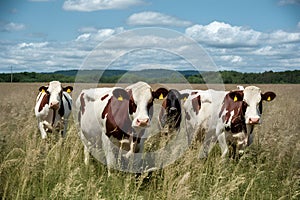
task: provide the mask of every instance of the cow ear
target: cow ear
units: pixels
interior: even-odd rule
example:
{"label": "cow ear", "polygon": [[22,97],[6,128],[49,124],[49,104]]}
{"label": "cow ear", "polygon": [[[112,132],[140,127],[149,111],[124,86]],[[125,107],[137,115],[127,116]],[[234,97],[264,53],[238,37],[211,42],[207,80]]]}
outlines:
{"label": "cow ear", "polygon": [[168,95],[169,92],[170,91],[164,88],[159,88],[155,91],[152,91],[152,94],[153,98],[160,99],[162,99]]}
{"label": "cow ear", "polygon": [[188,93],[184,93],[180,95],[180,99],[185,101],[188,97],[190,95]]}
{"label": "cow ear", "polygon": [[46,86],[41,86],[39,89],[40,93],[41,91],[42,93],[47,91],[48,87]]}
{"label": "cow ear", "polygon": [[267,92],[263,94],[261,94],[262,98],[262,100],[268,101],[272,101],[276,96],[277,95],[273,92]]}
{"label": "cow ear", "polygon": [[71,93],[73,91],[73,87],[71,86],[66,86],[68,87],[64,87],[63,90],[64,91],[68,92],[66,93]]}
{"label": "cow ear", "polygon": [[231,99],[235,102],[238,101],[242,101],[243,99],[243,95],[244,97],[243,91],[233,91],[228,94]]}
{"label": "cow ear", "polygon": [[123,101],[124,99],[129,100],[129,96],[128,92],[127,92],[123,89],[119,88],[115,88],[117,89],[114,89],[112,93],[113,93],[113,96],[117,99],[119,100],[117,101]]}

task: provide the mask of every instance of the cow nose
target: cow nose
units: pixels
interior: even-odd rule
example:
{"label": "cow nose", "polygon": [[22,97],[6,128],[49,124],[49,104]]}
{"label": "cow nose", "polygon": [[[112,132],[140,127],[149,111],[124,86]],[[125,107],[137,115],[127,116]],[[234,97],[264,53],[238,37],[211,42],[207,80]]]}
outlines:
{"label": "cow nose", "polygon": [[176,114],[177,112],[177,108],[176,107],[172,107],[169,109],[169,113],[172,114]]}
{"label": "cow nose", "polygon": [[141,127],[145,127],[148,126],[149,118],[144,118],[146,119],[137,119],[137,125]]}
{"label": "cow nose", "polygon": [[259,122],[259,118],[250,118],[249,121],[250,124],[258,124]]}
{"label": "cow nose", "polygon": [[170,111],[176,111],[178,109],[176,107],[172,107],[171,106]]}
{"label": "cow nose", "polygon": [[51,102],[50,104],[50,108],[54,109],[54,110],[58,109],[59,105],[59,102],[57,101],[55,102]]}

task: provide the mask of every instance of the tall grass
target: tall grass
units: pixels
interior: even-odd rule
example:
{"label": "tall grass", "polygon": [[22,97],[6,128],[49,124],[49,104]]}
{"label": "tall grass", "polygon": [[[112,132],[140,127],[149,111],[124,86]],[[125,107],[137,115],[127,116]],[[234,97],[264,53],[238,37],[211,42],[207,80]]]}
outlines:
{"label": "tall grass", "polygon": [[108,177],[106,167],[96,160],[92,160],[89,166],[85,166],[83,162],[83,147],[71,118],[67,136],[64,140],[56,134],[50,134],[46,140],[42,140],[37,128],[36,120],[33,111],[35,97],[38,86],[34,84],[21,85],[0,84],[0,92],[5,95],[0,97],[0,108],[1,112],[0,121],[0,195],[2,199],[161,199],[276,199],[300,199],[300,142],[299,119],[300,109],[298,105],[300,94],[294,91],[299,91],[299,85],[262,85],[263,90],[274,90],[277,94],[277,99],[270,103],[264,103],[263,125],[255,128],[255,139],[254,144],[250,146],[240,160],[220,159],[220,148],[216,145],[206,160],[198,160],[200,145],[197,141],[178,159],[170,165],[151,174],[145,173],[136,179],[135,174],[113,171],[112,176]]}

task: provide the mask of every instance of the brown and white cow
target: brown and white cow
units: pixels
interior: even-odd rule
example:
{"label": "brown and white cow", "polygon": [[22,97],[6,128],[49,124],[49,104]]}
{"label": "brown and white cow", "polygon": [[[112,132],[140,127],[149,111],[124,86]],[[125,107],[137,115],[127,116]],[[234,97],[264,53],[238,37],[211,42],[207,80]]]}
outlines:
{"label": "brown and white cow", "polygon": [[260,88],[253,86],[249,86],[242,90],[232,91],[227,94],[224,99],[223,104],[219,113],[219,121],[220,125],[216,131],[223,156],[228,152],[228,148],[226,144],[229,141],[233,146],[233,157],[235,156],[236,152],[241,150],[248,146],[252,143],[252,134],[254,126],[261,123],[262,106],[263,106],[262,102],[264,101],[268,102],[273,100],[276,96],[275,92],[270,92],[262,93]]}
{"label": "brown and white cow", "polygon": [[[121,150],[122,147],[127,146],[127,151],[122,151],[122,157],[129,158],[135,153],[141,153],[143,150],[143,144],[145,140],[143,136],[146,128],[149,127],[152,115],[153,100],[161,95],[166,97],[168,90],[164,88],[160,88],[155,91],[154,92],[146,82],[138,82],[129,86],[125,90],[119,87],[105,88],[95,88],[84,90],[81,92],[76,102],[76,107],[79,109],[78,114],[78,118],[80,129],[81,138],[85,147],[85,164],[88,164],[89,152],[91,152],[97,159],[97,152],[103,151],[99,158],[104,155],[106,164],[107,164],[109,175],[110,175],[110,167],[116,167],[118,151],[116,153],[116,149]],[[112,143],[112,140],[117,141],[117,145]]]}
{"label": "brown and white cow", "polygon": [[223,158],[228,153],[228,143],[234,147],[233,154],[234,158],[236,151],[241,150],[252,143],[252,134],[254,126],[261,122],[262,106],[262,101],[271,101],[277,96],[272,92],[261,93],[261,90],[255,86],[249,86],[244,89],[240,86],[240,90],[227,92],[225,91],[215,91],[211,90],[203,91],[191,91],[191,95],[184,104],[184,108],[186,112],[187,127],[190,126],[197,130],[202,129],[206,132],[203,147],[200,153],[200,157],[206,157],[211,147],[210,143],[215,141],[217,139],[221,148]]}
{"label": "brown and white cow", "polygon": [[41,133],[43,139],[47,137],[47,131],[51,131],[61,125],[62,121],[64,128],[62,132],[62,136],[65,137],[68,124],[68,118],[71,112],[72,106],[72,99],[69,93],[73,90],[72,86],[63,87],[59,81],[52,81],[46,86],[41,86],[39,89],[39,93],[36,100],[35,110],[35,114],[37,118],[38,122],[38,126]]}

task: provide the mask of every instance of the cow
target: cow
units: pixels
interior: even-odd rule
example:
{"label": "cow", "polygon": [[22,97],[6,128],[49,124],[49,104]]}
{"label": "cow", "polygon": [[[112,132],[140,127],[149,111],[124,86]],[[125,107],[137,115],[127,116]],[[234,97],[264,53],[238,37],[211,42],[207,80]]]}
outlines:
{"label": "cow", "polygon": [[189,94],[185,93],[181,94],[178,90],[174,89],[170,89],[168,94],[164,100],[159,114],[158,117],[159,128],[162,129],[166,129],[166,132],[179,131],[180,127],[182,116],[181,100],[183,100],[187,98]]}
{"label": "cow", "polygon": [[[196,139],[201,141],[205,147],[203,150],[207,150],[210,144],[211,140],[217,138],[215,137],[216,125],[217,125],[216,120],[217,116],[216,112],[216,108],[221,107],[222,101],[225,95],[225,91],[217,91],[209,89],[210,90],[193,90],[187,89],[189,90],[181,90],[180,93],[182,94],[186,93],[189,94],[188,98],[184,100],[183,104],[183,108],[185,115],[185,124],[187,135],[188,144],[190,145],[193,139]],[[206,157],[206,155],[202,155],[199,157]]]}
{"label": "cow", "polygon": [[[273,92],[267,92],[263,94],[259,88],[255,86],[249,86],[245,88],[239,85],[239,90],[233,91],[220,91],[208,90],[204,91],[200,90],[180,91],[181,93],[185,92],[191,94],[187,100],[184,103],[183,107],[186,114],[186,125],[188,134],[191,141],[191,133],[196,133],[200,131],[204,132],[204,141],[200,153],[200,158],[206,157],[215,141],[218,140],[222,153],[221,157],[225,157],[228,152],[228,143],[233,147],[233,152],[232,157],[236,157],[236,152],[241,152],[244,148],[252,143],[252,134],[254,126],[261,122],[262,106],[262,101],[264,100],[268,102],[273,100],[277,95]],[[194,132],[189,130],[196,130]]]}
{"label": "cow", "polygon": [[241,87],[240,86],[240,90],[232,91],[228,92],[224,97],[223,104],[219,112],[219,123],[216,130],[216,134],[222,151],[222,156],[224,157],[228,151],[228,147],[226,143],[231,143],[233,148],[233,157],[235,157],[237,152],[242,152],[244,148],[252,143],[253,137],[252,133],[253,133],[254,126],[261,123],[262,106],[263,106],[262,102],[264,101],[269,102],[276,98],[276,94],[271,91],[263,93],[262,94],[261,89],[255,86],[249,86],[245,88]]}
{"label": "cow", "polygon": [[47,132],[51,131],[56,128],[60,126],[62,121],[64,128],[62,132],[62,137],[65,137],[67,129],[68,123],[68,119],[72,109],[72,99],[70,95],[74,87],[71,86],[63,87],[59,81],[52,81],[46,86],[41,86],[39,89],[39,93],[36,99],[35,112],[38,122],[38,127],[40,131],[42,139],[45,139],[47,136]]}
{"label": "cow", "polygon": [[[128,159],[132,157],[136,153],[142,153],[145,139],[143,136],[146,128],[149,127],[153,112],[152,108],[154,99],[168,95],[168,90],[164,88],[160,88],[155,91],[145,82],[138,82],[123,89],[119,87],[103,88],[94,88],[82,90],[76,102],[76,106],[78,110],[78,119],[80,130],[80,136],[84,145],[85,164],[88,165],[89,156],[89,152],[104,151],[104,157],[108,170],[108,176],[110,176],[110,170],[112,167],[116,167],[117,161],[115,150],[118,148],[120,153],[122,148],[126,148],[127,151],[122,151],[122,157]],[[116,145],[111,142],[113,141],[117,141]]]}

